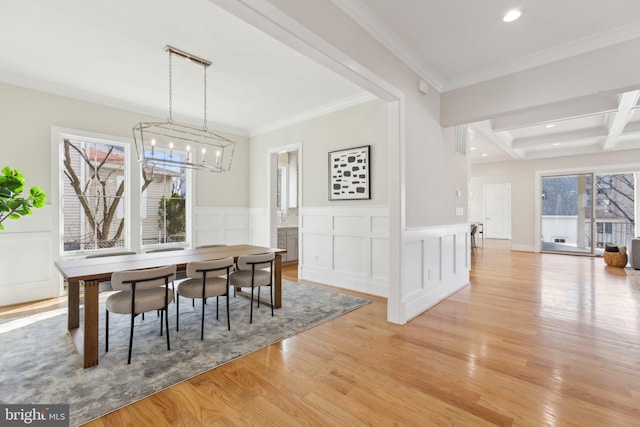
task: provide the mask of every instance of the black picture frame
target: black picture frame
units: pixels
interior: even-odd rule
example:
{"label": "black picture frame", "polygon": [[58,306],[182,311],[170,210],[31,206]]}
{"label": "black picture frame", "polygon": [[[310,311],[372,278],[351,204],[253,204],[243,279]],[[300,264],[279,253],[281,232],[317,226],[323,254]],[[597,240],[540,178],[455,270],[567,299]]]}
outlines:
{"label": "black picture frame", "polygon": [[371,189],[370,182],[371,178],[370,145],[369,145],[334,151],[328,153],[329,181],[329,201],[348,200],[366,200],[371,199]]}

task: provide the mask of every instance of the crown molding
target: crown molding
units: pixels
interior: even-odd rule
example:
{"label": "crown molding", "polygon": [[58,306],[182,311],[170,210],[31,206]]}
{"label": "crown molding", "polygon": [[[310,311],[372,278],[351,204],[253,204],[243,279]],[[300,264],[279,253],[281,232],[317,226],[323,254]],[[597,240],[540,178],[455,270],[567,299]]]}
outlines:
{"label": "crown molding", "polygon": [[437,91],[441,92],[443,87],[443,79],[408,45],[403,41],[379,18],[367,7],[365,2],[361,0],[331,0],[332,2],[393,54]]}
{"label": "crown molding", "polygon": [[[50,94],[109,107],[134,113],[149,116],[163,118],[167,118],[167,111],[114,98],[72,88],[65,86],[27,77],[0,71],[0,83],[11,85]],[[208,121],[207,126],[212,129],[234,135],[248,137],[249,133],[246,129],[235,127],[212,121]],[[202,125],[202,119],[184,115],[174,114],[175,118],[180,122],[197,125]],[[132,127],[136,123],[131,123]]]}
{"label": "crown molding", "polygon": [[250,130],[249,136],[252,137],[263,134],[290,126],[315,118],[368,102],[379,98],[367,92],[364,92],[348,98],[299,114],[294,115]]}
{"label": "crown molding", "polygon": [[446,92],[523,71],[580,55],[635,39],[640,38],[640,22],[596,34],[513,60],[447,80],[443,83],[442,92]]}

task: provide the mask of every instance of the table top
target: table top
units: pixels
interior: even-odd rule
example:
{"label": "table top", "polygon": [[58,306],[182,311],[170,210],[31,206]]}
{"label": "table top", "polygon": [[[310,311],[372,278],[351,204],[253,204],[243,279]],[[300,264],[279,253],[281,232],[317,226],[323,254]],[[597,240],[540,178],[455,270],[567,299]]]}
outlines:
{"label": "table top", "polygon": [[235,260],[242,255],[254,255],[266,253],[287,253],[285,249],[263,247],[250,245],[232,245],[217,247],[138,254],[67,260],[62,260],[55,263],[58,270],[67,281],[109,279],[114,271],[132,270],[159,267],[167,265],[176,264],[179,271],[185,269],[187,263],[194,261],[204,261],[222,258],[231,257]]}

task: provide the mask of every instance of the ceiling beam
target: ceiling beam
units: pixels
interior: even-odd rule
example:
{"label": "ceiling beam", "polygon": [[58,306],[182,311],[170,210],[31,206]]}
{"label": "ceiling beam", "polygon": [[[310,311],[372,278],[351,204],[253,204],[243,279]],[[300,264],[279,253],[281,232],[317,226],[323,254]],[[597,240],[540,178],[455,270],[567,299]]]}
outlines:
{"label": "ceiling beam", "polygon": [[556,143],[576,142],[587,140],[591,140],[605,138],[608,136],[608,132],[606,128],[602,127],[595,127],[593,128],[583,129],[537,136],[517,139],[512,142],[512,148],[520,150],[521,149],[543,149],[548,148],[549,145]]}
{"label": "ceiling beam", "polygon": [[620,97],[618,105],[618,111],[614,113],[609,125],[609,131],[608,136],[604,144],[603,149],[605,151],[609,151],[615,148],[619,138],[622,134],[631,116],[634,107],[635,107],[640,96],[640,91],[632,91],[623,93]]}
{"label": "ceiling beam", "polygon": [[495,118],[491,120],[493,130],[496,132],[504,131],[570,119],[595,115],[618,110],[619,102],[617,94],[602,94],[586,96],[569,100],[547,104]]}
{"label": "ceiling beam", "polygon": [[515,159],[521,159],[524,157],[522,155],[514,150],[511,145],[511,141],[507,141],[504,137],[495,133],[491,126],[491,123],[488,121],[479,122],[473,123],[469,125],[476,130],[481,133],[509,155]]}

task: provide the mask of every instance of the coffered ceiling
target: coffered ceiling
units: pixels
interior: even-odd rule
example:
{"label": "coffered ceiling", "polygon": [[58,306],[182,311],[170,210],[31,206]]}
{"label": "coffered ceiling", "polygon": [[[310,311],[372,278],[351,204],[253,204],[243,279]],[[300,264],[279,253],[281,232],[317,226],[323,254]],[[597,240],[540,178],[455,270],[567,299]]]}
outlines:
{"label": "coffered ceiling", "polygon": [[[580,54],[606,48],[640,37],[640,2],[629,0],[600,1],[596,0],[497,0],[483,1],[453,0],[437,2],[417,0],[332,0],[342,9],[405,62],[427,82],[441,92],[451,91],[518,72],[562,61]],[[640,147],[638,93],[631,91],[626,93],[605,94],[584,99],[568,100],[521,113],[505,115],[469,125],[472,163],[519,159],[530,159],[591,153]],[[585,63],[585,73],[606,73],[610,63]],[[523,16],[515,22],[506,23],[501,20],[507,11],[518,8]]]}
{"label": "coffered ceiling", "polygon": [[[221,7],[234,0],[114,0],[107,2],[92,0],[0,0],[0,81],[165,117],[168,109],[167,57],[162,48],[168,44],[210,60],[207,89],[208,118],[216,127],[249,136],[373,98],[369,93],[241,20]],[[410,0],[330,0],[414,70],[430,86],[443,93],[600,49],[640,37],[640,3],[636,0],[495,0],[481,1],[459,0],[436,1]],[[640,113],[637,109],[639,84],[626,92],[564,101],[527,112],[500,115],[481,122],[469,124],[472,162],[527,159],[639,147]],[[197,120],[202,116],[201,71],[189,69],[193,64],[180,63],[174,77],[177,116]],[[506,25],[501,19],[505,11],[518,6],[525,12],[519,20]],[[606,73],[607,64],[589,64],[589,72]],[[241,3],[267,2],[263,0],[236,0]]]}

